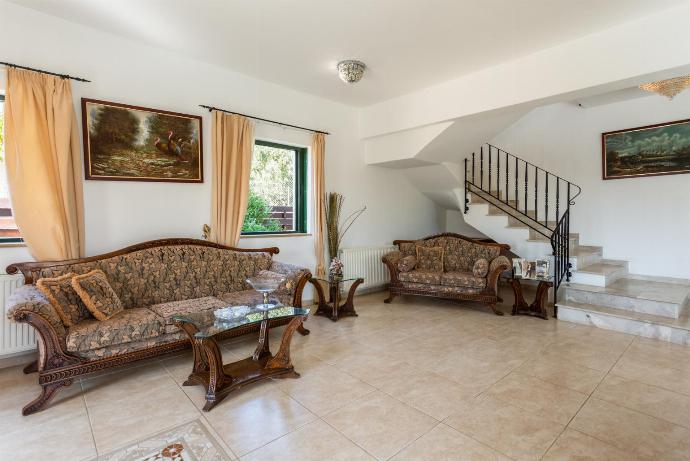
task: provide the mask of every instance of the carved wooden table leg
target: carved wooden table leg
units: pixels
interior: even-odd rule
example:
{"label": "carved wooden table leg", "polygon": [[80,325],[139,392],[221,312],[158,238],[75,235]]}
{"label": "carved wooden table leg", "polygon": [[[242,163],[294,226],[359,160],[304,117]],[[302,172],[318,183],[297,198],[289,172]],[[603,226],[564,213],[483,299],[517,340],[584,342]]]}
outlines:
{"label": "carved wooden table leg", "polygon": [[325,299],[325,295],[322,287],[318,280],[309,280],[314,285],[318,298],[318,307],[315,315],[325,316],[335,322],[342,317],[349,316],[358,316],[354,307],[354,295],[358,286],[365,281],[361,278],[354,281],[349,290],[346,302],[341,305],[340,282],[329,283],[329,298],[328,303]]}
{"label": "carved wooden table leg", "polygon": [[512,311],[512,315],[526,315],[538,317],[546,320],[549,318],[546,306],[546,297],[548,293],[548,289],[553,285],[552,282],[540,280],[537,287],[534,301],[530,305],[525,301],[520,280],[515,278],[510,278],[511,286],[514,292],[514,303]]}
{"label": "carved wooden table leg", "polygon": [[295,372],[290,357],[290,345],[294,332],[299,330],[304,320],[303,316],[297,316],[292,319],[283,333],[279,349],[276,355],[272,355],[269,349],[269,320],[265,317],[261,324],[259,338],[256,350],[251,357],[224,365],[221,350],[214,335],[200,338],[194,335],[199,331],[193,324],[185,322],[176,322],[186,333],[191,338],[194,357],[193,370],[184,385],[201,384],[206,388],[206,403],[202,410],[209,411],[233,391],[249,384],[267,379],[298,378],[299,374]]}

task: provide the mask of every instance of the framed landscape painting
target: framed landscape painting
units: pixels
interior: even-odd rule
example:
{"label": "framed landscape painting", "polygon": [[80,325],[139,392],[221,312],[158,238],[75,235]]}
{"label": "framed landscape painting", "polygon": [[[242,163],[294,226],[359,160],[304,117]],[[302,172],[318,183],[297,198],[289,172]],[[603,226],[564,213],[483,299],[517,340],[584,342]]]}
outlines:
{"label": "framed landscape painting", "polygon": [[602,157],[603,179],[614,179],[647,176],[690,173],[690,120],[681,120],[666,123],[603,133],[602,138]]}
{"label": "framed landscape painting", "polygon": [[200,116],[196,116],[90,99],[82,98],[82,109],[84,140],[85,172],[86,179],[99,180],[156,181],[198,183],[203,182],[202,147],[202,120]]}

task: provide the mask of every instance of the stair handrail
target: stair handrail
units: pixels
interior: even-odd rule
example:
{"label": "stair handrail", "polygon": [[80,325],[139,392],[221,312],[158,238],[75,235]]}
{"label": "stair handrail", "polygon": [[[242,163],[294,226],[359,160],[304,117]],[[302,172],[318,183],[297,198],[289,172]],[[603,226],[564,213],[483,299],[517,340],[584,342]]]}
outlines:
{"label": "stair handrail", "polygon": [[[470,159],[464,158],[464,193],[464,214],[469,211],[468,192],[476,193],[491,204],[504,211],[536,232],[549,239],[553,251],[554,263],[554,309],[557,314],[556,300],[558,287],[564,279],[569,282],[571,276],[570,249],[570,207],[575,205],[575,200],[582,192],[581,187],[566,179],[489,143],[481,145],[478,165],[475,151]],[[549,184],[555,184],[555,206],[553,212],[554,220],[549,221],[549,205],[552,201],[549,197]],[[566,201],[561,210],[560,192],[562,184],[565,189]],[[544,182],[542,188],[543,200],[540,200],[539,189],[540,172]],[[531,198],[534,205],[534,216],[530,216],[528,205]],[[513,165],[513,187],[510,186],[510,169]],[[539,219],[540,204],[544,214],[543,223]],[[486,173],[484,151],[486,147],[487,151]],[[483,187],[485,176],[489,187]],[[501,176],[501,166],[504,166],[503,180]],[[529,194],[530,188],[533,188],[533,198]],[[494,184],[495,177],[495,194],[491,191]],[[507,209],[517,211],[517,215]],[[519,204],[524,201],[522,209]],[[533,172],[530,178],[530,168]],[[555,224],[550,228],[550,222]],[[522,188],[519,187],[522,179]]]}

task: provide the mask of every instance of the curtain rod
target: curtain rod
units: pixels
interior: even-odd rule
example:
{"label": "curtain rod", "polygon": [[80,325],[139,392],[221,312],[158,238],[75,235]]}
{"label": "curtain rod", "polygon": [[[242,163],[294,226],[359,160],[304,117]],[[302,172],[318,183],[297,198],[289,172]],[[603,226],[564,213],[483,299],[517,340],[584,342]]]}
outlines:
{"label": "curtain rod", "polygon": [[22,69],[36,72],[56,76],[65,79],[70,79],[81,82],[85,82],[90,83],[90,80],[85,79],[78,77],[71,76],[66,74],[60,74],[52,72],[24,66],[19,65],[6,62],[0,62],[0,65],[4,65],[10,67]]}
{"label": "curtain rod", "polygon": [[207,109],[210,111],[216,110],[221,112],[243,116],[249,118],[256,120],[270,123],[301,130],[308,131],[316,133],[321,133],[325,135],[330,135],[330,133],[324,131],[312,129],[271,120],[253,116],[231,111],[218,108],[211,106],[204,105],[198,106]]}

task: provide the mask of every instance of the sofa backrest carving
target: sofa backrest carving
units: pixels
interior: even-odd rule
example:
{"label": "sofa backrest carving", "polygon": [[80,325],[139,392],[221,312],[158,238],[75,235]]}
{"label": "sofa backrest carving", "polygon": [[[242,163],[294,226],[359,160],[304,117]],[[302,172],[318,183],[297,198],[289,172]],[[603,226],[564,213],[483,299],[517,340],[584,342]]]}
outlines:
{"label": "sofa backrest carving", "polygon": [[33,283],[40,278],[58,276],[70,272],[81,274],[98,268],[104,271],[111,285],[126,308],[145,306],[159,303],[211,296],[234,291],[248,289],[246,279],[262,270],[268,270],[271,266],[273,253],[277,253],[277,249],[250,251],[234,249],[191,239],[168,239],[137,245],[112,253],[85,259],[48,263],[21,263],[7,267],[7,273],[23,272],[27,283]]}
{"label": "sofa backrest carving", "polygon": [[492,243],[478,242],[458,234],[452,234],[448,233],[428,237],[414,241],[408,241],[396,240],[393,244],[397,244],[399,249],[403,256],[416,255],[416,246],[433,247],[441,247],[444,249],[443,260],[445,272],[452,272],[456,271],[467,272],[471,272],[474,264],[478,259],[483,258],[490,262],[495,258],[500,255],[503,245]]}

